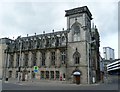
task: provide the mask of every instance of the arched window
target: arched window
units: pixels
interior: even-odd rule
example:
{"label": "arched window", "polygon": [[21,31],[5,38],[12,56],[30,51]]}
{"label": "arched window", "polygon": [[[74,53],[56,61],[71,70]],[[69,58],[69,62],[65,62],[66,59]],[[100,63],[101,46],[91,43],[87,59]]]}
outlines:
{"label": "arched window", "polygon": [[78,23],[74,23],[76,24],[73,24],[72,28],[72,32],[73,34],[72,33],[73,39],[73,41],[80,41],[80,28]]}
{"label": "arched window", "polygon": [[76,48],[76,52],[73,54],[74,62],[75,64],[79,64],[80,62],[80,54],[77,50]]}
{"label": "arched window", "polygon": [[41,47],[45,47],[46,45],[46,39],[44,37],[42,40],[43,43],[42,44],[43,46]]}
{"label": "arched window", "polygon": [[53,38],[55,37],[51,38],[52,46],[55,46],[55,38]]}
{"label": "arched window", "polygon": [[74,28],[74,34],[79,34],[80,33],[80,29],[78,25],[75,25]]}
{"label": "arched window", "polygon": [[24,62],[24,66],[27,67],[28,65],[28,54],[25,54]]}
{"label": "arched window", "polygon": [[65,36],[62,36],[62,40],[61,38],[62,42],[62,45],[66,45],[66,40]]}

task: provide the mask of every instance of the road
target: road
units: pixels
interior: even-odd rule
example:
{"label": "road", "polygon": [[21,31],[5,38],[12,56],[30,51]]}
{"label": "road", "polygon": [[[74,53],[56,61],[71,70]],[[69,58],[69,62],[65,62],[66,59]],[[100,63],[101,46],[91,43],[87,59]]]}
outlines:
{"label": "road", "polygon": [[75,85],[71,84],[52,84],[48,83],[44,84],[34,85],[33,84],[27,85],[19,84],[19,85],[8,83],[7,84],[3,84],[3,89],[12,90],[22,90],[20,89],[25,90],[118,90],[118,85],[112,84],[107,84],[109,85],[104,84],[98,85],[100,84],[96,85],[77,85],[73,84]]}
{"label": "road", "polygon": [[50,83],[44,82],[37,82],[23,83],[3,83],[2,85],[2,89],[4,90],[8,89],[6,90],[118,90],[118,80],[115,78],[114,78],[109,81],[110,82],[95,84],[90,84],[92,85],[84,84],[85,85],[81,84],[79,85],[73,84],[69,84],[57,82],[48,82]]}
{"label": "road", "polygon": [[0,92],[1,92],[2,88],[2,80],[0,80]]}

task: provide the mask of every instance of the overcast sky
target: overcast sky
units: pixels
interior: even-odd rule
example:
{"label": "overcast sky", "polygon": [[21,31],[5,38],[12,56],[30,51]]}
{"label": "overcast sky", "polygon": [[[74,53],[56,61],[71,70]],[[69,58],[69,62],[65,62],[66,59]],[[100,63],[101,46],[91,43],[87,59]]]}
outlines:
{"label": "overcast sky", "polygon": [[83,6],[88,6],[89,9],[92,14],[93,19],[91,22],[95,24],[97,26],[100,36],[100,50],[102,57],[103,55],[103,47],[107,47],[108,46],[113,48],[114,50],[115,48],[115,58],[118,58],[118,1],[120,0],[57,0],[50,0],[52,1],[46,0],[0,0],[0,38],[7,37],[12,38],[10,39],[16,38],[20,35],[23,37],[28,35],[26,34],[33,35],[34,35],[34,33],[38,34],[42,34],[44,30],[46,33],[51,32],[52,32],[53,28],[56,31],[61,31],[63,27],[65,30],[66,28],[66,24],[67,22],[65,16],[65,10]]}

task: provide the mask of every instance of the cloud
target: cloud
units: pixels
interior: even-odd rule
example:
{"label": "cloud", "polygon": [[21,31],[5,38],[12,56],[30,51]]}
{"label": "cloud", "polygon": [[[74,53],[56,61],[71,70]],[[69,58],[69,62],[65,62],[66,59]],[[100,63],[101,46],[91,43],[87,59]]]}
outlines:
{"label": "cloud", "polygon": [[[2,14],[1,19],[2,20],[1,23],[1,27],[0,29],[4,31],[5,32],[8,28],[9,32],[13,32],[13,29],[19,29],[15,31],[21,30],[23,33],[24,34],[28,34],[26,33],[30,34],[34,32],[42,33],[40,32],[45,31],[49,32],[51,29],[57,28],[63,29],[59,27],[64,27],[65,21],[64,24],[62,23],[64,19],[64,11],[63,6],[61,8],[61,4],[57,3],[36,3],[24,2],[18,3],[19,2],[15,3],[4,3],[3,8],[4,11],[0,13]],[[62,18],[59,17],[63,16]],[[58,5],[59,7],[56,6]],[[65,4],[64,7],[65,9]]]}
{"label": "cloud", "polygon": [[[117,17],[118,13],[118,9],[117,4],[119,3],[115,2],[95,2],[93,3],[91,2],[86,4],[89,8],[93,16],[93,18],[92,22],[94,22],[98,29],[100,36],[100,44],[101,44],[100,48],[100,52],[103,53],[103,47],[107,47],[108,46],[113,48],[114,50],[115,48],[115,58],[118,58],[118,15]],[[102,55],[103,57],[103,54]]]}
{"label": "cloud", "polygon": [[104,40],[102,37],[102,43],[101,41],[100,48],[101,54],[103,57],[103,47],[110,47],[114,49],[115,51],[115,57],[118,58],[118,34],[116,33],[112,34],[112,32],[109,36],[105,37],[104,36]]}
{"label": "cloud", "polygon": [[[73,8],[87,5],[92,14],[94,19],[91,21],[94,22],[96,24],[100,34],[101,40],[101,46],[100,50],[102,53],[102,47],[110,46],[115,49],[116,53],[118,51],[117,46],[117,36],[118,32],[117,27],[118,29],[117,20],[118,20],[117,15],[117,1],[119,0],[115,0],[113,3],[113,0],[91,0],[84,0],[86,1],[80,0],[63,0],[59,1],[51,0],[52,1],[42,0],[23,0],[25,1],[19,0],[1,0],[0,9],[0,38],[3,37],[8,37],[12,38],[14,36],[16,39],[18,35],[26,36],[27,34],[32,35],[34,35],[34,33],[40,34],[44,31],[48,32],[52,32],[53,28],[56,31],[61,31],[63,27],[64,28],[66,29],[66,24],[65,12],[64,10],[72,9]],[[117,54],[116,57],[117,59]]]}

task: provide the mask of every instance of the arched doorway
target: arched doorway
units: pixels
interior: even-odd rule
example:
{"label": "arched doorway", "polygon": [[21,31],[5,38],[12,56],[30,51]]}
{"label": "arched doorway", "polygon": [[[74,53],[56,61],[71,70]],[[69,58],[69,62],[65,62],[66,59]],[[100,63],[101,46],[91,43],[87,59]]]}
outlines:
{"label": "arched doorway", "polygon": [[28,78],[27,79],[28,75],[28,72],[25,68],[22,73],[22,81],[26,81]]}
{"label": "arched doorway", "polygon": [[74,72],[73,70],[73,76],[74,80],[73,78],[74,82],[74,83],[79,84],[80,84],[80,78],[81,72],[79,70],[75,70]]}

